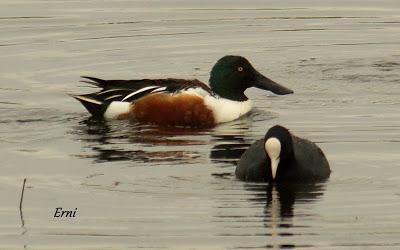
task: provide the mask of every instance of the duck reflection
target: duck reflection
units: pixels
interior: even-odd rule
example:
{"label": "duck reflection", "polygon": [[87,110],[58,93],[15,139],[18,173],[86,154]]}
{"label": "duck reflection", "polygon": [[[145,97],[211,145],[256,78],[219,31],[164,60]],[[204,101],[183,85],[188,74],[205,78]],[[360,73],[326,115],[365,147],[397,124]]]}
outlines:
{"label": "duck reflection", "polygon": [[219,163],[226,163],[231,164],[227,166],[235,165],[240,158],[240,157],[248,147],[252,144],[241,135],[213,135],[213,140],[216,141],[216,145],[213,146],[210,153],[210,158],[212,162]]}
{"label": "duck reflection", "polygon": [[[206,129],[175,127],[163,127],[155,125],[135,123],[130,123],[126,121],[106,121],[102,119],[97,119],[92,117],[84,119],[74,128],[72,132],[79,140],[85,142],[84,147],[90,149],[76,156],[83,158],[94,158],[96,162],[123,161],[132,161],[146,163],[166,163],[177,162],[186,164],[195,163],[208,163],[207,154],[213,163],[224,163],[219,165],[225,167],[235,165],[246,148],[251,144],[254,139],[250,135],[250,129],[254,129],[253,121],[272,119],[274,116],[267,112],[256,110],[246,116],[232,122],[220,125],[211,129]],[[209,145],[212,145],[211,152]]]}
{"label": "duck reflection", "polygon": [[227,167],[236,166],[243,152],[255,141],[252,135],[254,131],[258,134],[265,130],[264,126],[260,128],[253,125],[253,121],[266,121],[275,117],[274,114],[256,109],[247,116],[235,121],[225,124],[223,124],[215,128],[211,140],[214,145],[211,149],[210,154],[210,158],[213,163],[224,163],[223,166]]}
{"label": "duck reflection", "polygon": [[140,124],[131,124],[124,122],[116,121],[110,122],[98,119],[90,118],[82,120],[76,128],[73,133],[77,135],[81,141],[86,142],[86,147],[92,150],[89,154],[79,154],[78,157],[87,158],[95,158],[95,162],[124,161],[132,161],[145,163],[150,162],[157,163],[178,161],[184,163],[189,163],[196,162],[201,156],[199,152],[195,150],[195,146],[208,144],[204,137],[209,131],[203,129],[163,127]]}
{"label": "duck reflection", "polygon": [[218,170],[211,175],[219,178],[229,179],[234,175],[231,169],[232,166],[236,166],[241,156],[247,148],[251,145],[252,139],[247,136],[250,128],[246,123],[241,123],[240,126],[236,126],[236,129],[227,130],[221,129],[211,135],[211,143],[214,144],[210,151],[209,157],[212,163],[217,163]]}

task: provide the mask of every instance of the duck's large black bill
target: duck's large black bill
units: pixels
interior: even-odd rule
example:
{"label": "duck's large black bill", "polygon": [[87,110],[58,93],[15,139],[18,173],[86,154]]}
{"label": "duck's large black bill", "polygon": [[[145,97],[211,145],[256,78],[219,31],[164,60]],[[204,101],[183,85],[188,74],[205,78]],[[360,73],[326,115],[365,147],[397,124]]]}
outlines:
{"label": "duck's large black bill", "polygon": [[276,94],[281,95],[291,94],[294,93],[293,90],[292,90],[281,85],[264,76],[258,72],[256,71],[255,81],[253,82],[253,86],[261,89],[268,90]]}

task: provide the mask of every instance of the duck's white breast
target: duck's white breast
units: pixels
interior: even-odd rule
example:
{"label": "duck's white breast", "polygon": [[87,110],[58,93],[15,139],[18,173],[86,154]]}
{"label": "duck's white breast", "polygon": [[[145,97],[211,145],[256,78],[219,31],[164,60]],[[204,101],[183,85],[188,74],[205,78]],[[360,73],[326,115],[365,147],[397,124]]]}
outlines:
{"label": "duck's white breast", "polygon": [[214,114],[217,123],[222,123],[231,121],[237,119],[242,116],[248,113],[252,108],[252,103],[250,100],[244,101],[233,101],[228,99],[211,96],[206,96],[204,99],[206,105],[210,107]]}
{"label": "duck's white breast", "polygon": [[213,111],[216,123],[222,123],[231,121],[237,119],[242,116],[248,113],[252,108],[252,103],[250,100],[244,101],[235,101],[219,97],[220,96],[212,96],[206,91],[202,89],[198,88],[190,89],[184,92],[186,93],[194,94],[203,97],[205,104]]}

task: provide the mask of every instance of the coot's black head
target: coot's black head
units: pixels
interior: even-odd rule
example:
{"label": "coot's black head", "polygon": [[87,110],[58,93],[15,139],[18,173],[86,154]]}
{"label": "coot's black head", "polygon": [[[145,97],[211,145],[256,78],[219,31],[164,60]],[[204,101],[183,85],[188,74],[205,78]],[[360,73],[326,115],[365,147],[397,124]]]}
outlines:
{"label": "coot's black head", "polygon": [[239,56],[227,55],[218,60],[211,70],[209,83],[213,91],[222,97],[236,101],[244,101],[248,99],[244,94],[244,92],[247,88],[254,87],[270,91],[279,95],[291,94],[293,91],[275,82],[258,72],[245,57]]}
{"label": "coot's black head", "polygon": [[271,168],[271,175],[273,180],[279,177],[279,173],[281,173],[286,170],[286,166],[288,166],[290,161],[294,159],[294,153],[293,149],[292,136],[289,131],[289,130],[284,127],[279,125],[275,125],[268,130],[265,136],[264,141],[265,150],[269,164]]}

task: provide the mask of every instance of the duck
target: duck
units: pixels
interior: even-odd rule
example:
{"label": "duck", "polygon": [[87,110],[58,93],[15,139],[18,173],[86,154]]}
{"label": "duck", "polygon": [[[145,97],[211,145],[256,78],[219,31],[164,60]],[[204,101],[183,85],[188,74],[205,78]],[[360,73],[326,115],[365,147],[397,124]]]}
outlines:
{"label": "duck", "polygon": [[270,91],[278,95],[293,94],[292,90],[275,82],[258,72],[247,59],[241,56],[227,55],[218,60],[210,72],[209,85],[195,79],[190,80],[173,78],[157,79],[113,80],[107,80],[82,75],[82,82],[94,85],[102,89],[98,92],[79,95],[70,95],[81,103],[93,117],[109,120],[116,119],[126,119],[141,123],[150,123],[165,126],[198,127],[213,127],[219,124],[235,120],[249,113],[252,108],[252,103],[244,93],[246,89],[253,87]]}
{"label": "duck", "polygon": [[331,171],[327,158],[321,149],[313,142],[309,140],[295,136],[286,128],[280,125],[275,125],[268,130],[263,138],[256,141],[243,153],[237,165],[235,172],[236,178],[243,181],[276,183],[285,182],[293,182],[295,183],[308,182],[306,183],[323,181],[329,178]]}

